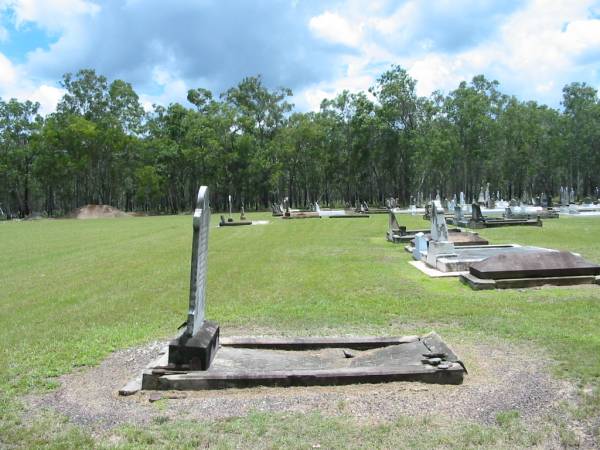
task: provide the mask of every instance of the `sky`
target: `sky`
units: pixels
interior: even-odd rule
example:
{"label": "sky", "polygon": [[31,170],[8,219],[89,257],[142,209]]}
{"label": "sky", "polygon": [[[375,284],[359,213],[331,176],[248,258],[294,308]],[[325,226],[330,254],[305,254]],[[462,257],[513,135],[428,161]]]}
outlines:
{"label": "sky", "polygon": [[63,93],[59,83],[63,74],[90,67],[111,80],[119,78],[132,83],[147,110],[152,104],[185,103],[188,89],[202,87],[219,94],[248,76],[261,74],[268,88],[287,87],[294,91],[292,101],[300,111],[317,110],[322,99],[332,97],[343,90],[366,91],[391,64],[403,66],[417,82],[417,94],[426,96],[437,90],[448,94],[461,82],[481,73],[500,82],[500,91],[560,108],[563,85],[578,80],[600,89],[600,0],[362,0],[0,0],[0,98],[39,101],[43,113],[52,112]]}

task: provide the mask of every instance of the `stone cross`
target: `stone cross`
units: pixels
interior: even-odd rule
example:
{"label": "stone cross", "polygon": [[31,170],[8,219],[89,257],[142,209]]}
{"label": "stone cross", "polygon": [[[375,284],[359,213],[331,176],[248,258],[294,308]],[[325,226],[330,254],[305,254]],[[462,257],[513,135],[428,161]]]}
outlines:
{"label": "stone cross", "polygon": [[431,238],[435,241],[448,241],[448,230],[444,214],[444,210],[442,207],[440,202],[436,200],[432,202],[431,217]]}
{"label": "stone cross", "polygon": [[193,235],[191,268],[189,306],[187,324],[185,334],[191,337],[195,335],[202,326],[204,321],[207,261],[209,231],[210,225],[210,218],[209,195],[207,186],[201,186],[198,193],[196,207],[193,217]]}

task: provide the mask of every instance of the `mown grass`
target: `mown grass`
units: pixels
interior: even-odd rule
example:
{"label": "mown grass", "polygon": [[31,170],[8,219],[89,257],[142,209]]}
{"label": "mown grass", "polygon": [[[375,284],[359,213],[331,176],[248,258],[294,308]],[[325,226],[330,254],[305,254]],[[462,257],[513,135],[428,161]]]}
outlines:
{"label": "mown grass", "polygon": [[[600,404],[598,389],[600,374],[600,287],[586,287],[474,292],[454,279],[430,279],[408,265],[409,255],[383,239],[388,217],[379,215],[366,220],[272,220],[270,225],[210,230],[207,316],[219,322],[225,335],[230,330],[263,330],[283,334],[408,334],[424,332],[433,326],[449,340],[489,335],[542,346],[558,361],[556,372],[593,388],[584,403],[586,414],[599,414]],[[55,377],[80,366],[95,364],[116,349],[174,335],[185,316],[189,278],[191,217],[174,216],[81,221],[69,220],[0,223],[0,446],[19,443],[24,428],[35,438],[40,424],[22,424],[18,399],[24,394],[55,387]],[[600,218],[569,218],[544,221],[544,227],[514,227],[480,231],[494,243],[512,242],[572,250],[600,264]],[[42,433],[46,443],[80,443],[92,438],[76,428],[61,426],[61,432]],[[310,437],[319,431],[316,423],[331,421],[332,430],[338,425],[347,434],[357,427],[344,418],[321,418],[310,421],[295,434]],[[371,439],[383,439],[382,446],[393,445],[391,435],[399,432],[382,428],[377,438],[365,431],[356,446],[379,445]],[[151,432],[160,442],[176,424],[160,427],[165,433],[140,430],[126,432],[120,445],[138,445],[136,432]],[[508,442],[500,427],[478,428],[478,432],[495,435],[493,446]],[[222,442],[235,445],[222,421],[207,426],[223,437]],[[251,445],[287,446],[282,437],[256,438]],[[419,217],[401,217],[410,228],[427,225]],[[237,423],[241,429],[254,427],[255,418],[239,418]],[[258,416],[267,423],[278,423],[277,415]],[[464,439],[450,431],[446,439]],[[253,218],[271,219],[266,215],[253,214]],[[406,432],[417,425],[402,425]]]}

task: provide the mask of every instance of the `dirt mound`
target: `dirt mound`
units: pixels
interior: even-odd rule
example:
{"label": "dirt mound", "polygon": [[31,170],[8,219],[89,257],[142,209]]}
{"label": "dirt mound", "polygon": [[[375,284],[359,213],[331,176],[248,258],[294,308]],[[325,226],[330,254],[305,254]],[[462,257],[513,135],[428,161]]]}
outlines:
{"label": "dirt mound", "polygon": [[113,207],[109,205],[99,205],[89,204],[79,208],[75,209],[67,216],[69,217],[79,219],[88,219],[105,218],[124,217],[128,215],[117,208]]}

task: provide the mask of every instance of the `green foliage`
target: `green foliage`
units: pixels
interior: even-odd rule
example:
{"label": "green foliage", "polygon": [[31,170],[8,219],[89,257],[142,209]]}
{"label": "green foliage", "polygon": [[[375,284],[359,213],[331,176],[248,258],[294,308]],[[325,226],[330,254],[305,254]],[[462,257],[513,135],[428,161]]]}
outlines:
{"label": "green foliage", "polygon": [[[55,112],[43,119],[37,115],[38,104],[0,101],[0,205],[12,215],[24,216],[35,210],[58,216],[86,203],[108,203],[126,210],[140,209],[174,213],[192,208],[198,185],[209,184],[212,188],[212,206],[224,210],[229,193],[236,204],[258,209],[288,197],[292,206],[306,206],[317,200],[326,205],[353,203],[359,200],[382,204],[390,195],[405,203],[420,190],[426,198],[437,191],[445,198],[463,191],[470,200],[487,181],[507,199],[545,192],[556,197],[560,186],[574,187],[580,197],[592,194],[600,184],[600,175],[593,169],[600,164],[600,106],[596,89],[581,83],[565,85],[562,111],[502,94],[498,83],[479,75],[445,95],[435,91],[428,98],[416,95],[417,82],[401,66],[393,66],[381,75],[367,92],[342,92],[333,98],[323,100],[319,112],[295,112],[289,100],[293,93],[287,88],[268,89],[260,76],[248,77],[218,96],[203,87],[189,90],[187,98],[193,108],[179,104],[157,105],[145,113],[132,86],[121,79],[112,81],[90,69],[64,75],[62,85],[66,91]],[[148,166],[155,169],[151,178]]]}

